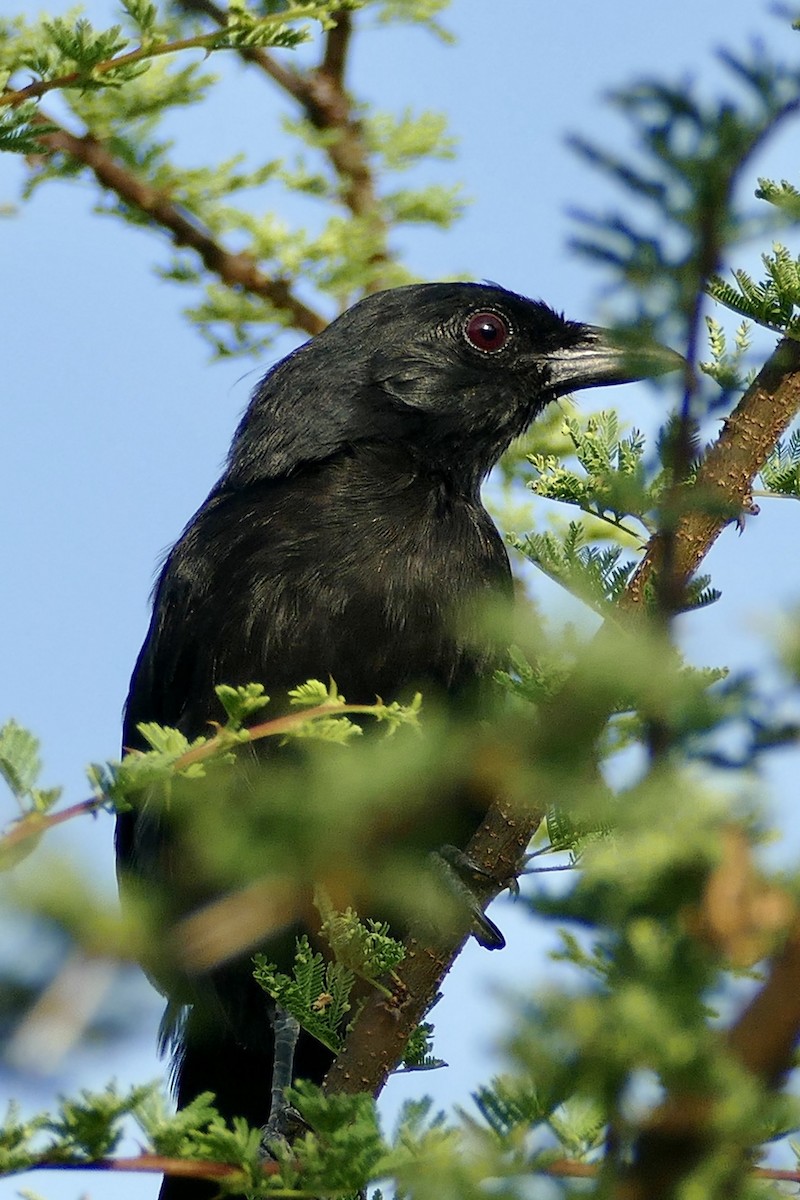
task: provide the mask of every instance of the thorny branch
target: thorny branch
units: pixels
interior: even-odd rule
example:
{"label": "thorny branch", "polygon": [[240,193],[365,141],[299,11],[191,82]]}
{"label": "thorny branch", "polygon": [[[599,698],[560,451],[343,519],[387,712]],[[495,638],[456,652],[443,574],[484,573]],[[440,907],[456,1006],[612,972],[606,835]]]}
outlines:
{"label": "thorny branch", "polygon": [[[683,512],[677,524],[672,569],[683,583],[694,574],[724,527],[749,507],[753,480],[772,448],[800,409],[800,343],[790,339],[783,339],[725,424],[721,433],[706,455],[695,485],[684,489]],[[629,609],[642,604],[646,588],[660,568],[662,561],[662,539],[658,535],[650,545],[631,582],[622,605]]]}
{"label": "thorny branch", "polygon": [[[800,344],[782,341],[725,424],[722,433],[707,453],[694,484],[685,488],[685,508],[676,530],[674,568],[687,578],[696,570],[723,529],[745,506],[754,479],[776,441],[800,411]],[[571,762],[578,756],[591,770],[592,748],[609,715],[609,709],[585,698],[596,694],[589,685],[606,642],[617,630],[611,625],[604,626],[569,680],[540,707],[528,752],[529,761],[542,766],[542,788],[533,790],[535,802],[512,796],[494,802],[468,848],[468,854],[489,876],[481,898],[489,902],[518,874],[526,849],[550,802],[548,766],[563,761],[564,731],[569,728]],[[380,1091],[412,1032],[433,1003],[446,974],[467,939],[461,935],[440,946],[407,940],[407,957],[397,971],[401,983],[395,1008],[376,996],[368,1000],[325,1081],[329,1091]],[[791,1051],[800,1032],[800,937],[790,940],[751,1010],[783,1013],[773,1037],[754,1037],[756,1022],[748,1009],[729,1035],[733,1053],[752,1071],[773,1084],[790,1065]],[[661,542],[657,534],[652,540],[624,598],[621,610],[631,615],[644,608],[647,583],[661,567]]]}
{"label": "thorny branch", "polygon": [[[326,320],[297,297],[286,279],[268,277],[250,254],[230,252],[187,210],[124,166],[91,131],[80,137],[42,113],[35,123],[41,126],[40,144],[51,153],[62,153],[90,168],[101,186],[114,192],[126,205],[143,213],[168,233],[176,245],[195,250],[206,268],[226,285],[264,299],[281,315],[286,324],[313,336],[326,326]],[[363,130],[343,83],[352,28],[352,16],[346,9],[332,14],[336,23],[326,34],[323,56],[318,68],[304,72],[286,66],[263,48],[242,48],[237,51],[244,60],[254,63],[300,105],[314,128],[335,135],[324,149],[341,182],[341,200],[354,217],[372,220],[383,247],[373,255],[373,264],[389,260],[385,244],[385,223],[381,215]],[[185,0],[184,9],[206,14],[224,29],[228,14],[211,0]],[[0,103],[16,103],[57,86],[57,82],[31,85],[21,91],[0,93]],[[383,285],[376,274],[367,290],[378,290]],[[105,65],[108,70],[123,63],[122,57]],[[124,62],[133,61],[143,51],[125,55]],[[186,41],[185,45],[204,44],[202,37]],[[176,43],[163,52],[182,47],[184,43]]]}

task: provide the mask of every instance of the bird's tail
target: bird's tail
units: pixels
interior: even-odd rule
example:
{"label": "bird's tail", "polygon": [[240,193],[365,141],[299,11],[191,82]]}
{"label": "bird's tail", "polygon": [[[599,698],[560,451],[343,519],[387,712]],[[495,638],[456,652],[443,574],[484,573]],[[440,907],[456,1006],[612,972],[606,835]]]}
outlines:
{"label": "bird's tail", "polygon": [[[213,1092],[215,1106],[228,1122],[234,1117],[244,1117],[252,1126],[265,1125],[269,1114],[272,1061],[271,1048],[263,1043],[257,1047],[243,1045],[225,1031],[206,1031],[207,1036],[200,1036],[198,1029],[193,1029],[190,1015],[175,1051],[174,1070],[176,1098],[179,1110],[204,1093]],[[166,1175],[163,1181],[158,1200],[208,1200],[219,1195],[219,1186],[211,1182]]]}

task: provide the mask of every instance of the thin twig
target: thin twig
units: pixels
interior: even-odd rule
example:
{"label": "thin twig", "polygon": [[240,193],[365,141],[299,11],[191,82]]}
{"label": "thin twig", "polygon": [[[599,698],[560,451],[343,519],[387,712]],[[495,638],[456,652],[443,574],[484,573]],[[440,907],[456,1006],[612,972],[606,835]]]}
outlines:
{"label": "thin twig", "polygon": [[[193,49],[210,50],[235,48],[215,45],[225,33],[213,32],[166,43],[140,46],[136,49],[99,62],[84,70],[77,70],[46,80],[39,80],[19,89],[6,89],[0,92],[0,107],[7,106],[16,107],[28,100],[39,98],[51,91],[84,86],[100,77],[140,62]],[[270,26],[315,16],[306,9],[299,8],[259,18],[255,26]],[[227,25],[227,18],[221,25]]]}
{"label": "thin twig", "polygon": [[[181,1159],[150,1153],[143,1153],[136,1156],[121,1156],[82,1161],[63,1161],[43,1155],[38,1161],[25,1167],[25,1171],[42,1170],[69,1171],[96,1171],[165,1174],[176,1177],[212,1180],[229,1179],[241,1173],[241,1169],[234,1165],[214,1161]],[[595,1179],[599,1174],[603,1164],[565,1158],[538,1165],[533,1170],[533,1174],[562,1178]],[[757,1167],[750,1172],[751,1177],[765,1180],[800,1183],[800,1170]],[[261,1167],[265,1176],[270,1177],[279,1173],[281,1167],[278,1162],[265,1160]]]}
{"label": "thin twig", "polygon": [[[352,29],[352,16],[347,10],[340,10],[332,14],[336,24],[327,34],[321,64],[306,73],[287,67],[265,49],[241,48],[238,52],[243,59],[255,65],[301,106],[306,117],[316,129],[337,135],[324,149],[342,184],[341,200],[355,217],[372,217],[377,232],[385,235],[385,223],[381,214],[371,165],[361,122],[354,116],[352,103],[343,83]],[[227,12],[212,0],[183,0],[184,10],[204,13],[222,27],[227,21]],[[389,257],[384,246],[373,261],[384,261]],[[375,290],[380,286],[379,280],[374,280]]]}
{"label": "thin twig", "polygon": [[[153,1173],[198,1180],[213,1180],[230,1179],[243,1174],[239,1166],[214,1161],[182,1159],[156,1154],[144,1153],[136,1156],[111,1157],[89,1160],[60,1161],[56,1158],[48,1159],[45,1153],[37,1162],[27,1165],[24,1170],[98,1171],[136,1173]],[[261,1167],[266,1178],[279,1174],[281,1167],[277,1161],[265,1160]]]}
{"label": "thin twig", "polygon": [[[224,727],[206,741],[186,751],[170,764],[171,770],[176,774],[195,764],[217,756],[234,746],[241,745],[243,741],[253,742],[272,737],[282,736],[307,723],[330,716],[374,714],[376,705],[338,704],[331,703],[316,706],[271,719],[246,729],[247,739],[232,737],[229,731]],[[38,839],[48,830],[70,820],[113,804],[109,796],[98,796],[77,803],[65,809],[46,813],[31,811],[24,814],[0,838],[0,858],[5,857],[11,849],[30,839]],[[138,754],[147,752],[133,751]]]}
{"label": "thin twig", "polygon": [[250,254],[229,252],[185,209],[175,204],[167,194],[144,182],[114,158],[104,145],[90,133],[77,137],[47,115],[41,114],[33,120],[43,129],[38,141],[51,152],[65,154],[89,168],[102,186],[114,192],[126,204],[144,214],[170,234],[174,243],[195,251],[207,268],[228,286],[258,296],[284,316],[286,324],[312,335],[321,332],[328,323],[321,315],[299,300],[286,280],[265,275]]}
{"label": "thin twig", "polygon": [[[567,1159],[560,1159],[536,1168],[535,1174],[541,1173],[561,1178],[596,1178],[599,1174],[603,1164]],[[792,1170],[760,1167],[753,1169],[750,1173],[752,1177],[759,1179],[800,1183],[800,1170]]]}
{"label": "thin twig", "polygon": [[106,797],[94,797],[77,803],[55,812],[41,813],[36,811],[28,812],[22,817],[16,820],[0,838],[0,859],[5,859],[9,851],[28,840],[40,838],[44,832],[70,820],[95,812],[109,803]]}

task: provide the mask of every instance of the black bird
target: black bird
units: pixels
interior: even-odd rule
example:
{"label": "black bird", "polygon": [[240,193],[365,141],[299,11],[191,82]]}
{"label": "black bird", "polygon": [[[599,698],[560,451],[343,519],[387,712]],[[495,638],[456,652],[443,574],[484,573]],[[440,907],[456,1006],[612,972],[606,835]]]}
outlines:
{"label": "black bird", "polygon": [[[631,353],[609,331],[567,320],[546,306],[490,284],[438,283],[403,287],[366,297],[272,369],[258,386],[235,434],[223,474],[169,553],[156,586],[151,623],[133,674],[125,713],[124,746],[144,748],[139,722],[158,722],[197,737],[220,715],[214,685],[263,681],[273,696],[310,678],[332,677],[350,702],[395,698],[415,686],[455,696],[488,672],[498,651],[470,636],[462,619],[483,596],[511,596],[511,572],[502,540],[480,500],[480,485],[507,447],[553,399],[575,389],[639,379],[675,368],[679,358],[655,345]],[[273,1056],[269,1002],[250,977],[246,960],[215,970],[209,980],[159,981],[175,1004],[195,1000],[178,1035],[177,1096],[180,1106],[209,1089],[223,1114],[265,1124]],[[146,807],[118,818],[117,849],[121,875],[191,893],[192,881],[161,817]],[[295,1075],[320,1081],[331,1056],[312,1040],[300,1037]],[[161,1200],[195,1200],[215,1194],[212,1185],[165,1179]]]}

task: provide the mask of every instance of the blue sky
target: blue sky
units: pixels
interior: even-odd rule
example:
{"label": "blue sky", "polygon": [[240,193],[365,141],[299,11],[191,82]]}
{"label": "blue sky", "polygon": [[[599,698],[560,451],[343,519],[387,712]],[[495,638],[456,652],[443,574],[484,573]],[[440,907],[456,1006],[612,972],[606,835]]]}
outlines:
{"label": "blue sky", "polygon": [[[0,431],[0,556],[5,581],[0,592],[0,722],[13,715],[42,738],[45,784],[62,784],[69,802],[85,797],[84,764],[118,754],[121,704],[148,618],[148,596],[157,562],[214,481],[236,421],[257,378],[274,360],[209,363],[207,350],[180,315],[190,297],[155,277],[152,266],[167,259],[166,242],[91,214],[95,193],[90,183],[44,187],[16,215],[0,220],[0,322],[5,370]],[[723,73],[713,54],[721,43],[742,50],[755,35],[797,60],[800,38],[750,0],[675,0],[669,5],[575,0],[567,6],[511,0],[491,5],[455,0],[446,21],[459,38],[449,49],[417,29],[371,30],[356,40],[349,82],[358,95],[388,109],[429,108],[444,110],[460,146],[455,163],[433,166],[430,177],[446,183],[460,180],[472,204],[451,232],[404,230],[395,239],[413,270],[430,280],[458,273],[490,278],[585,320],[598,319],[599,274],[567,251],[568,207],[604,199],[600,183],[565,147],[568,132],[618,145],[625,130],[602,99],[607,91],[645,75],[696,81],[711,95],[722,87]],[[779,611],[800,597],[795,551],[800,508],[783,500],[766,504],[741,538],[727,530],[708,563],[723,601],[684,623],[687,649],[696,662],[756,668],[764,663]],[[448,981],[446,997],[437,1010],[438,1051],[452,1069],[390,1084],[385,1112],[392,1114],[401,1095],[429,1091],[445,1106],[488,1074],[487,1061],[502,1021],[501,989],[532,986],[548,972],[540,931],[502,901],[497,914],[511,945],[501,956],[470,947]],[[231,62],[224,91],[200,124],[191,110],[175,124],[181,161],[202,161],[210,142],[220,145],[219,156],[274,138],[278,113],[292,108],[250,73]],[[0,1072],[0,1095],[21,1094],[28,1105],[44,1106],[55,1091],[103,1084],[112,1070],[122,1082],[154,1078],[164,1070],[153,1051],[160,1001],[132,980],[142,1007],[142,1034],[109,1062],[108,1052],[76,1054],[39,1081]],[[103,817],[51,836],[51,847],[80,855],[113,904],[112,820]],[[47,1198],[108,1195],[107,1180],[49,1175],[24,1181]],[[757,174],[789,175],[796,162],[795,126],[754,166],[745,186],[754,189]],[[625,411],[646,428],[658,422],[657,395],[644,387],[626,390]],[[9,155],[0,159],[0,207],[17,202],[23,165]],[[146,1199],[158,1193],[155,1178],[114,1181],[114,1196]],[[784,758],[772,771],[776,792],[798,769]],[[85,8],[99,26],[113,9],[94,2]],[[0,1200],[16,1195],[21,1180],[0,1181]],[[608,391],[592,397],[592,406],[619,398]],[[0,0],[0,16],[17,11],[10,0]]]}

